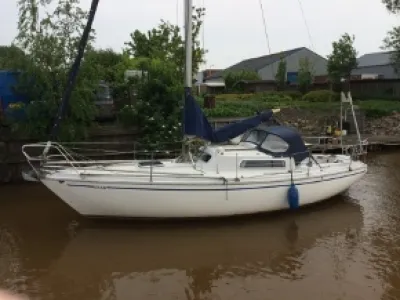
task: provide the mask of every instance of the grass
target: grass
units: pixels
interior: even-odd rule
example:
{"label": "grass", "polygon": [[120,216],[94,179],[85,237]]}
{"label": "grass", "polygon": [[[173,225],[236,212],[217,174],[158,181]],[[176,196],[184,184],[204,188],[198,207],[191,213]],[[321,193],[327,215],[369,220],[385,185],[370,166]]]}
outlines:
{"label": "grass", "polygon": [[[213,109],[204,109],[205,114],[209,117],[245,117],[254,115],[258,111],[262,111],[267,109],[280,108],[293,108],[310,110],[316,113],[320,112],[335,111],[340,110],[340,102],[336,101],[313,102],[301,100],[301,98],[297,98],[296,100],[284,93],[263,93],[259,94],[250,94],[238,95],[232,94],[216,96],[216,107]],[[389,115],[396,111],[400,112],[400,101],[375,99],[359,101],[355,100],[354,104],[360,107],[366,114],[367,118],[377,118]],[[203,107],[203,99],[198,98],[200,106]]]}
{"label": "grass", "polygon": [[383,117],[389,115],[390,115],[394,112],[400,112],[400,101],[381,100],[377,99],[378,100],[370,100],[358,101],[357,103],[360,107],[362,109],[365,111],[367,117],[372,118],[376,118]]}

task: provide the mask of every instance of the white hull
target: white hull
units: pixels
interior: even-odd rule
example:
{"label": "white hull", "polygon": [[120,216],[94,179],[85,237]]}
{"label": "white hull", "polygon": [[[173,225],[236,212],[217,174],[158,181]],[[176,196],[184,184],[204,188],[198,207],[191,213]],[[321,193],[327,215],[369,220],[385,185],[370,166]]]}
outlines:
{"label": "white hull", "polygon": [[[290,180],[289,176],[284,180],[277,180],[273,182],[269,179],[247,182],[237,182],[229,181],[225,184],[219,179],[210,180],[199,183],[182,182],[182,184],[164,183],[136,183],[108,181],[102,181],[100,176],[95,182],[81,179],[61,181],[43,178],[42,182],[65,202],[79,213],[86,216],[150,218],[173,218],[210,217],[227,216],[275,211],[289,208],[287,197]],[[353,170],[315,176],[305,176],[294,179],[299,192],[299,205],[302,206],[322,201],[341,193],[347,189],[365,174],[367,168],[362,166]]]}
{"label": "white hull", "polygon": [[292,182],[296,185],[299,197],[291,196],[291,202],[294,207],[308,205],[325,200],[343,192],[367,172],[367,165],[346,155],[310,155],[298,133],[285,127],[270,127],[268,128],[257,128],[249,132],[239,145],[211,145],[201,149],[196,158],[190,155],[190,162],[185,162],[180,160],[100,162],[93,162],[70,160],[72,156],[66,151],[60,148],[66,163],[46,161],[42,166],[37,176],[46,186],[77,212],[84,216],[136,218],[188,218],[228,216],[258,213],[289,209],[289,188]]}

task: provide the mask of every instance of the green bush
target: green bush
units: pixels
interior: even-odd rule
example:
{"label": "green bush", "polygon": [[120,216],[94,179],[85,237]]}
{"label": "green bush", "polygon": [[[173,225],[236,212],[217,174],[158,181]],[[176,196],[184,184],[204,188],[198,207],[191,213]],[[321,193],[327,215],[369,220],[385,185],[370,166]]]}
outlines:
{"label": "green bush", "polygon": [[253,100],[271,103],[280,103],[284,102],[289,103],[294,100],[291,96],[283,92],[266,92],[262,93],[256,94],[256,98]]}
{"label": "green bush", "polygon": [[271,108],[272,106],[271,104],[258,101],[248,101],[244,102],[234,101],[221,101],[216,103],[216,107],[213,109],[203,109],[207,117],[246,117],[250,116],[255,115],[257,111],[262,111]]}
{"label": "green bush", "polygon": [[355,100],[366,101],[374,99],[378,99],[386,101],[400,101],[400,99],[398,96],[379,94],[360,94],[352,93],[353,99]]}
{"label": "green bush", "polygon": [[224,101],[226,100],[230,101],[235,100],[233,101],[246,100],[250,100],[254,99],[255,95],[256,94],[238,94],[232,93],[234,94],[222,94],[216,95],[216,99],[217,101],[220,100]]}
{"label": "green bush", "polygon": [[281,93],[292,98],[292,100],[301,100],[303,96],[303,94],[299,91],[283,91],[278,93]]}
{"label": "green bush", "polygon": [[315,91],[311,91],[304,95],[302,99],[307,102],[322,102],[339,101],[341,96],[337,93],[333,92],[329,90],[317,90]]}
{"label": "green bush", "polygon": [[400,102],[398,102],[387,100],[364,100],[366,101],[361,101],[356,104],[360,107],[360,108],[364,110],[367,118],[378,118],[390,115],[395,112],[400,112]]}
{"label": "green bush", "polygon": [[376,119],[387,116],[391,114],[391,112],[383,109],[375,108],[365,109],[365,116],[368,118],[372,119]]}
{"label": "green bush", "polygon": [[117,119],[122,126],[125,127],[130,127],[136,125],[136,121],[135,118],[137,115],[137,111],[133,105],[126,105],[120,109],[117,114]]}
{"label": "green bush", "polygon": [[243,103],[246,102],[290,102],[294,100],[298,100],[301,99],[301,94],[297,92],[278,92],[272,91],[274,92],[266,92],[251,94],[221,94],[216,96],[216,102],[224,102],[229,101],[233,102],[235,101]]}
{"label": "green bush", "polygon": [[230,91],[243,91],[243,87],[240,83],[239,85],[238,83],[243,80],[259,80],[261,79],[257,72],[253,71],[246,71],[244,70],[232,71],[233,70],[224,72],[223,76],[225,83],[226,89]]}
{"label": "green bush", "polygon": [[[273,97],[286,99],[295,100],[301,100],[302,96],[302,94],[298,91],[271,91],[267,92],[259,93],[266,97]],[[257,95],[259,95],[258,93]]]}
{"label": "green bush", "polygon": [[137,60],[137,69],[147,72],[147,76],[137,80],[135,87],[137,94],[134,106],[130,105],[126,105],[119,111],[118,120],[125,126],[133,126],[139,129],[139,133],[138,142],[144,144],[154,147],[161,147],[176,141],[180,141],[182,135],[181,126],[182,85],[180,80],[178,68],[173,63],[165,62],[159,59],[154,59],[142,58]]}

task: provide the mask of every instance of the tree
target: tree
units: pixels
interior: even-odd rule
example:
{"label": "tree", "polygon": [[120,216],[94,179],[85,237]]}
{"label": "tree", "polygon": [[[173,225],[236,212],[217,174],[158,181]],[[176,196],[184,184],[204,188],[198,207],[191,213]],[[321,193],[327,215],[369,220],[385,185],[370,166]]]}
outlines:
{"label": "tree", "polygon": [[275,79],[277,83],[278,90],[280,90],[284,89],[286,81],[287,66],[286,61],[282,58],[281,58],[278,65],[278,69],[276,75],[275,74]]}
{"label": "tree", "polygon": [[300,91],[304,94],[308,92],[313,80],[314,73],[312,64],[309,59],[306,57],[299,60],[298,78],[298,82]]}
{"label": "tree", "polygon": [[[23,78],[20,83],[19,90],[27,96],[30,102],[26,108],[27,118],[25,122],[19,124],[15,124],[14,129],[19,130],[32,137],[42,139],[48,134],[55,118],[66,83],[68,71],[77,53],[77,46],[86,23],[87,13],[79,7],[79,0],[60,0],[52,11],[48,5],[52,0],[18,0],[19,15],[17,43],[30,58],[28,63],[23,68]],[[96,86],[101,78],[91,68],[81,69],[73,91],[65,118],[60,129],[59,140],[76,140],[85,137],[95,113],[93,99]],[[90,50],[95,37],[93,29],[88,42],[88,47]],[[39,19],[39,9],[47,9],[47,13],[43,19]]]}
{"label": "tree", "polygon": [[140,135],[139,142],[145,146],[146,150],[153,149],[159,149],[165,147],[167,142],[169,144],[182,140],[181,121],[183,83],[180,79],[179,71],[173,62],[165,61],[160,59],[142,58],[132,60],[132,67],[137,70],[141,70],[146,76],[134,79],[134,83],[137,91],[137,98],[134,105],[127,105],[119,112],[119,118],[125,126],[136,126],[140,131]]}
{"label": "tree", "polygon": [[87,51],[84,61],[81,68],[90,67],[94,68],[93,72],[96,72],[101,79],[109,83],[114,83],[118,81],[123,78],[118,78],[118,69],[123,60],[123,53],[118,53],[113,50],[109,48],[107,49],[94,49]]}
{"label": "tree", "polygon": [[11,46],[0,46],[0,69],[15,70],[21,69],[27,63],[27,59],[28,59],[24,52],[18,47],[14,45],[9,45]]}
{"label": "tree", "polygon": [[327,66],[330,79],[334,82],[339,82],[341,78],[350,79],[351,71],[357,67],[357,52],[353,45],[354,43],[355,37],[346,33],[341,36],[340,40],[332,42],[333,49],[332,53],[328,57],[328,62]]}
{"label": "tree", "polygon": [[[45,67],[54,66],[67,69],[76,56],[78,49],[78,44],[84,29],[88,12],[82,10],[79,6],[81,0],[59,0],[57,5],[54,10],[47,14],[43,19],[39,20],[39,9],[49,9],[48,5],[53,0],[19,0],[19,16],[17,42],[21,48],[33,58],[35,63]],[[87,49],[91,49],[95,36],[94,30],[92,30],[88,42]]]}
{"label": "tree", "polygon": [[[161,20],[161,24],[157,27],[145,33],[135,30],[131,35],[131,41],[124,43],[127,46],[126,51],[135,58],[144,57],[158,59],[174,63],[181,72],[181,77],[183,78],[185,62],[184,39],[181,34],[179,27],[163,20]],[[197,73],[199,66],[204,60],[205,51],[200,46],[199,35],[202,24],[202,18],[205,12],[205,8],[198,8],[194,10],[192,27],[193,31],[192,37],[193,41],[193,72]]]}
{"label": "tree", "polygon": [[[389,31],[387,36],[383,41],[384,45],[383,48],[386,49],[393,51],[391,57],[394,67],[397,73],[399,73],[400,67],[400,26],[396,27],[395,27],[390,31]],[[383,2],[391,13],[399,13],[400,11],[400,0],[383,0]]]}
{"label": "tree", "polygon": [[382,1],[386,6],[389,11],[393,13],[396,13],[400,11],[400,0],[382,0]]}
{"label": "tree", "polygon": [[[140,142],[153,147],[162,147],[163,142],[174,142],[182,139],[181,128],[183,85],[185,62],[185,44],[179,27],[161,20],[161,25],[145,33],[136,30],[131,35],[131,40],[125,43],[126,47],[119,70],[127,69],[140,70],[146,75],[139,79],[131,79],[129,85],[123,85],[119,88],[120,94],[127,94],[134,89],[135,97],[134,105],[127,105],[122,108],[119,114],[119,120],[126,125],[133,125],[140,129]],[[198,39],[204,13],[204,8],[194,9],[192,26],[193,30],[193,73],[197,72],[200,64],[204,59],[205,50],[201,48]]]}
{"label": "tree", "polygon": [[239,85],[236,84],[242,80],[259,80],[261,79],[257,72],[253,71],[240,70],[238,71],[229,71],[229,70],[225,72],[223,76],[224,80],[226,89],[227,89],[231,91],[237,90],[235,91],[240,91]]}
{"label": "tree", "polygon": [[393,51],[391,54],[391,60],[395,69],[398,74],[400,70],[400,26],[394,28],[390,31],[389,31],[387,36],[384,40],[384,48]]}

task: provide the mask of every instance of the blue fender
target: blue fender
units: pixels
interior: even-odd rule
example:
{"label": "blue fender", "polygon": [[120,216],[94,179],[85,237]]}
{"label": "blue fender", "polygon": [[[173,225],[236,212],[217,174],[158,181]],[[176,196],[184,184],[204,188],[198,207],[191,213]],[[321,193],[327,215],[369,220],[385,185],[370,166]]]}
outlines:
{"label": "blue fender", "polygon": [[294,183],[292,183],[289,188],[288,191],[288,200],[289,208],[293,210],[299,208],[299,193],[297,188]]}

